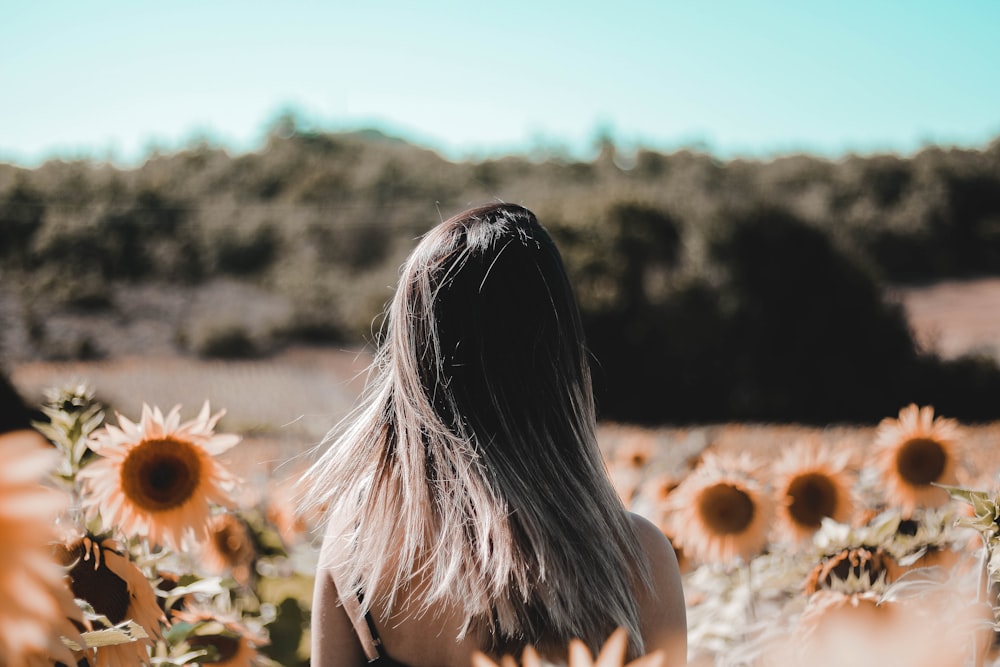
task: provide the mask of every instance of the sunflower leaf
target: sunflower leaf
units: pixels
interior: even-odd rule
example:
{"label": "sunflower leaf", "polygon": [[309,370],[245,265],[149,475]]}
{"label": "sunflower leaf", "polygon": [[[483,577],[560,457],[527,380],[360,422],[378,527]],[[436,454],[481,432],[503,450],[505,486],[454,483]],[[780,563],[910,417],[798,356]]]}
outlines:
{"label": "sunflower leaf", "polygon": [[150,659],[150,664],[159,667],[182,667],[193,664],[197,664],[196,659],[207,656],[209,652],[203,649],[189,651],[181,655],[162,657],[154,657]]}
{"label": "sunflower leaf", "polygon": [[981,502],[985,500],[990,500],[989,495],[985,492],[968,489],[960,487],[935,483],[931,483],[935,486],[937,486],[947,491],[952,498],[963,501],[975,507],[977,499]]}
{"label": "sunflower leaf", "polygon": [[178,586],[168,591],[156,590],[156,594],[165,598],[165,602],[168,607],[178,600],[188,595],[195,594],[200,594],[217,595],[227,590],[222,585],[222,577],[208,577],[183,586]]}
{"label": "sunflower leaf", "polygon": [[177,644],[185,640],[194,628],[194,625],[186,621],[176,620],[164,633],[164,638],[171,644]]}
{"label": "sunflower leaf", "polygon": [[81,633],[84,643],[83,647],[70,640],[63,637],[63,642],[74,651],[79,651],[85,648],[91,648],[109,646],[131,643],[141,639],[148,638],[148,635],[140,625],[131,620],[128,620],[109,628]]}

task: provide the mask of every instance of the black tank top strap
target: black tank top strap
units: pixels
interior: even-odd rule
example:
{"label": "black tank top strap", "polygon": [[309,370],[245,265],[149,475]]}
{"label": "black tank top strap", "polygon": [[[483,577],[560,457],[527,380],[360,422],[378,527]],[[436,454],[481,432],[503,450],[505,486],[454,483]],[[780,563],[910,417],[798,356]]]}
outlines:
{"label": "black tank top strap", "polygon": [[[367,636],[358,636],[369,658],[369,665],[380,667],[409,667],[404,663],[394,660],[391,656],[387,655],[383,649],[382,641],[379,635],[370,610],[364,613],[363,618],[364,622],[363,629],[361,624],[355,624],[356,631],[360,633],[364,631]],[[359,591],[358,596],[359,608],[363,608],[363,594]],[[375,652],[372,658],[371,652]]]}

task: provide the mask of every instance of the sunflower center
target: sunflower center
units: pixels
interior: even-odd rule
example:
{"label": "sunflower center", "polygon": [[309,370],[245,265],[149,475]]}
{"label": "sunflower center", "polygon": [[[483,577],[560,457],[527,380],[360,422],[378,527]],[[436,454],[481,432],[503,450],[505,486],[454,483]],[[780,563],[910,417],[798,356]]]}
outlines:
{"label": "sunflower center", "polygon": [[234,657],[239,650],[241,638],[215,634],[217,635],[196,635],[188,638],[188,642],[192,649],[214,648],[216,656],[213,658],[201,664],[213,664],[226,662]]}
{"label": "sunflower center", "polygon": [[230,564],[237,564],[250,559],[253,553],[251,544],[245,527],[239,520],[229,515],[221,515],[225,517],[217,526],[212,535],[213,544],[220,555]]}
{"label": "sunflower center", "polygon": [[120,623],[129,617],[128,611],[131,598],[127,583],[107,566],[103,558],[95,569],[93,553],[85,561],[86,547],[80,542],[69,548],[61,547],[58,557],[66,565],[73,564],[69,570],[70,584],[73,595],[90,603],[96,612],[105,616],[114,624]]}
{"label": "sunflower center", "polygon": [[835,486],[828,476],[821,473],[814,472],[797,475],[788,486],[787,495],[790,501],[788,508],[790,516],[797,524],[811,528],[820,528],[823,517],[832,517],[837,507],[837,491]]}
{"label": "sunflower center", "polygon": [[202,479],[202,462],[196,447],[190,443],[171,439],[144,441],[129,452],[121,467],[121,481],[123,491],[130,501],[146,511],[159,512],[178,508],[191,498]]}
{"label": "sunflower center", "polygon": [[831,586],[834,578],[845,582],[852,576],[862,579],[866,577],[869,584],[875,583],[885,568],[880,549],[862,546],[858,548],[847,550],[831,558],[824,568],[825,572],[824,582]]}
{"label": "sunflower center", "polygon": [[918,438],[907,441],[900,447],[896,457],[896,466],[899,474],[903,480],[912,485],[927,485],[939,479],[945,470],[947,459],[947,455],[941,443],[929,438]]}
{"label": "sunflower center", "polygon": [[718,483],[706,489],[701,495],[699,502],[699,513],[708,529],[713,533],[725,535],[742,533],[752,522],[755,510],[753,501],[745,491],[731,484],[725,483]]}

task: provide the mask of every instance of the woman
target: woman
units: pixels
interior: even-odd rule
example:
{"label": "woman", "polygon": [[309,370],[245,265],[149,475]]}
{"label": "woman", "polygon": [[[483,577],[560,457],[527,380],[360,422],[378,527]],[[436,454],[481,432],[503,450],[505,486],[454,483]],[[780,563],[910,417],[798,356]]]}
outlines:
{"label": "woman", "polygon": [[415,667],[467,667],[474,651],[517,655],[530,643],[550,660],[565,660],[568,640],[580,637],[594,652],[619,625],[629,630],[629,656],[664,648],[670,665],[684,664],[686,649],[685,613],[676,558],[669,543],[655,526],[625,510],[610,483],[596,442],[594,404],[581,320],[558,250],[530,210],[500,203],[471,210],[441,223],[423,238],[404,265],[363,401],[307,475],[309,507],[326,507],[327,526],[312,608],[312,665],[363,665],[368,658]]}

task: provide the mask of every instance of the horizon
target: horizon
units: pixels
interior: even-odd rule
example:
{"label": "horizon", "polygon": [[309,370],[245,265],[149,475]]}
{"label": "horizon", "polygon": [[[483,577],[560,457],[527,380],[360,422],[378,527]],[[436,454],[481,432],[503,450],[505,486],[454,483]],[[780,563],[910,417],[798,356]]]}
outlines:
{"label": "horizon", "polygon": [[982,149],[1000,136],[1000,93],[994,64],[1000,61],[1000,42],[992,34],[1000,19],[1000,4],[979,0],[952,7],[922,1],[895,9],[851,0],[832,7],[804,7],[786,0],[750,7],[728,0],[704,8],[630,0],[612,9],[595,3],[536,6],[516,0],[500,8],[471,9],[449,0],[414,9],[396,0],[373,7],[339,7],[311,0],[280,8],[261,2],[200,4],[184,0],[168,7],[134,7],[119,0],[98,0],[85,6],[58,0],[48,3],[22,3],[9,11],[0,33],[0,87],[12,102],[0,107],[0,161],[31,169],[50,159],[86,159],[134,168],[156,151],[170,153],[204,141],[236,154],[259,150],[274,120],[290,109],[311,130],[334,133],[372,129],[434,151],[452,162],[535,154],[588,156],[603,136],[621,150],[694,150],[722,159],[768,160],[799,153],[834,160],[851,155],[912,155],[928,146]]}
{"label": "horizon", "polygon": [[[699,142],[685,143],[669,146],[657,146],[631,143],[624,145],[607,136],[617,155],[616,161],[624,170],[638,151],[649,151],[667,155],[687,152],[708,157],[723,163],[742,162],[766,164],[784,159],[802,157],[833,163],[853,158],[865,159],[886,156],[908,160],[927,150],[984,152],[1000,141],[1000,133],[977,144],[939,143],[929,142],[914,146],[909,151],[872,149],[867,151],[846,149],[838,154],[804,150],[777,151],[724,155]],[[107,150],[102,152],[66,151],[47,154],[27,163],[17,162],[0,152],[0,165],[29,170],[39,169],[50,163],[86,163],[96,166],[107,166],[124,171],[141,168],[150,160],[166,158],[202,148],[224,151],[230,159],[266,151],[268,128],[272,128],[277,119],[272,119],[263,124],[260,138],[252,145],[230,145],[217,138],[197,131],[171,145],[152,142],[143,151],[124,159],[116,152]],[[469,164],[512,157],[537,162],[552,160],[591,162],[599,156],[598,135],[590,144],[574,148],[563,142],[553,141],[501,150],[454,155],[401,133],[395,135],[390,128],[369,126],[330,128],[307,126],[296,129],[303,134],[358,136],[369,141],[401,142],[416,149],[432,151],[444,160],[456,164]]]}

